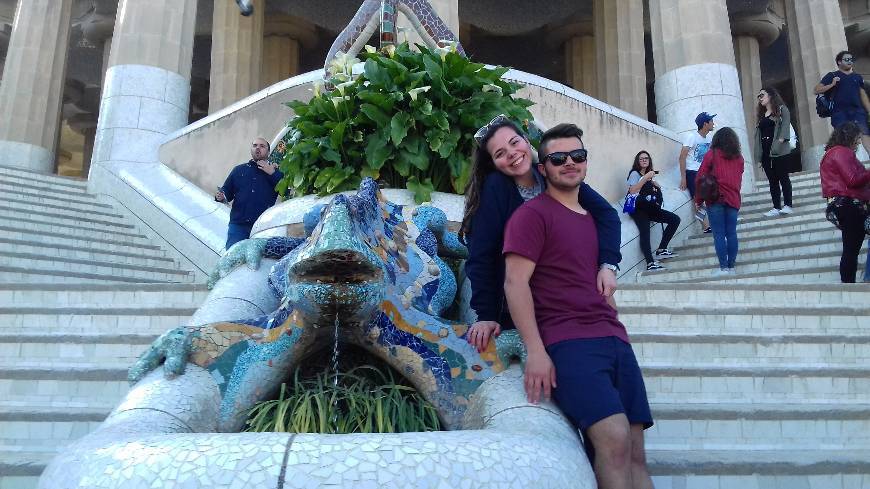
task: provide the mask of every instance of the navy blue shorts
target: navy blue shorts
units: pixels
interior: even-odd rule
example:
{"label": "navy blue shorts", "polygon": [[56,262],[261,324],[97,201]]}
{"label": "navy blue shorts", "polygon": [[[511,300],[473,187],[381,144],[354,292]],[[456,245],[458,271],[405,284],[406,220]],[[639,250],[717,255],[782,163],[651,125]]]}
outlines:
{"label": "navy blue shorts", "polygon": [[690,170],[686,170],[685,172],[687,188],[689,192],[691,198],[694,199],[695,195],[696,187],[696,179],[698,171]]}
{"label": "navy blue shorts", "polygon": [[861,129],[863,135],[870,135],[870,129],[867,122],[868,118],[867,112],[860,110],[845,110],[834,112],[831,116],[831,124],[833,128],[837,128],[843,124],[850,121],[856,123]]}
{"label": "navy blue shorts", "polygon": [[631,346],[617,337],[605,337],[562,341],[546,348],[555,366],[557,377],[557,386],[553,394],[554,400],[576,428],[584,432],[595,423],[614,414],[624,413],[630,424],[643,424],[645,429],[653,425],[653,421],[642,375]]}

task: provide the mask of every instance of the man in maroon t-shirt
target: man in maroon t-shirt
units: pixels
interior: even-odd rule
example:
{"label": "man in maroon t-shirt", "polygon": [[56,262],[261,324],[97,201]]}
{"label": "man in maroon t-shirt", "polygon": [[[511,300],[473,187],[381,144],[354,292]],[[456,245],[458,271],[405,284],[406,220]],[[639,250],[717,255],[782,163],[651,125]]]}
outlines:
{"label": "man in maroon t-shirt", "polygon": [[539,151],[539,169],[547,181],[546,191],[523,205],[513,214],[506,227],[503,252],[506,256],[505,291],[510,313],[528,351],[525,369],[525,387],[529,401],[535,403],[553,393],[554,400],[594,449],[594,468],[600,489],[644,489],[653,487],[646,466],[642,431],[653,424],[642,376],[624,327],[619,321],[615,310],[598,290],[596,284],[598,266],[596,229],[592,218],[579,204],[578,193],[587,171],[586,153],[582,141],[582,130],[572,124],[560,124],[543,134]]}

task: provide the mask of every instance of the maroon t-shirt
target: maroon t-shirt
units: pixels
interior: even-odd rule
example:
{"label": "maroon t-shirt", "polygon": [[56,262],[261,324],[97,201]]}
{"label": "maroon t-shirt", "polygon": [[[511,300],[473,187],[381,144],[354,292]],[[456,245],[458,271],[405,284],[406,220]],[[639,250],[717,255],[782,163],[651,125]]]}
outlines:
{"label": "maroon t-shirt", "polygon": [[543,343],[546,347],[563,340],[615,336],[629,342],[625,327],[618,321],[616,312],[597,290],[598,256],[598,236],[592,216],[578,214],[544,193],[524,204],[513,213],[506,226],[503,253],[515,253],[535,262],[536,266],[530,281],[536,319]]}

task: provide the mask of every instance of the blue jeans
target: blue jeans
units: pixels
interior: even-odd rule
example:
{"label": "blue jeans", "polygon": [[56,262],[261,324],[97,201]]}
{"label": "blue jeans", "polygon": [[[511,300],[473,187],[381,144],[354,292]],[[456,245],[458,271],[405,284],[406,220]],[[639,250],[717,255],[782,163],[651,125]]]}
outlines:
{"label": "blue jeans", "polygon": [[235,243],[249,238],[252,229],[253,223],[249,224],[238,224],[230,222],[228,227],[227,238],[225,249],[229,249]]}
{"label": "blue jeans", "polygon": [[734,268],[735,263],[738,250],[738,242],[736,230],[738,210],[725,204],[717,203],[708,206],[708,218],[713,234],[715,250],[719,261],[720,269]]}

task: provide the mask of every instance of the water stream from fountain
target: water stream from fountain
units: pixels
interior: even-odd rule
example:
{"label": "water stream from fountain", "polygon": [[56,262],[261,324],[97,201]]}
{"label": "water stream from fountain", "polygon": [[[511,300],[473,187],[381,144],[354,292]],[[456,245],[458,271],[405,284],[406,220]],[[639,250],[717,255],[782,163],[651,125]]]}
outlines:
{"label": "water stream from fountain", "polygon": [[[334,322],[334,339],[333,350],[330,365],[333,377],[333,388],[337,390],[339,378],[339,332],[340,322],[338,314],[336,314]],[[337,400],[333,401],[332,409],[333,409],[331,422],[333,427],[337,427],[338,409]]]}

